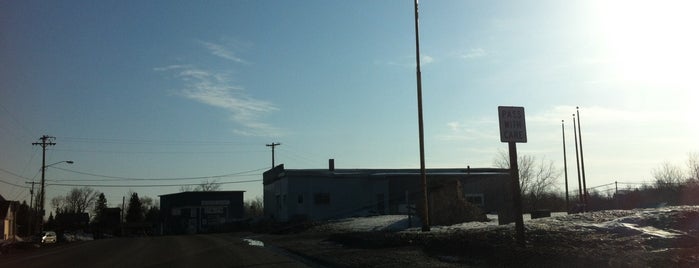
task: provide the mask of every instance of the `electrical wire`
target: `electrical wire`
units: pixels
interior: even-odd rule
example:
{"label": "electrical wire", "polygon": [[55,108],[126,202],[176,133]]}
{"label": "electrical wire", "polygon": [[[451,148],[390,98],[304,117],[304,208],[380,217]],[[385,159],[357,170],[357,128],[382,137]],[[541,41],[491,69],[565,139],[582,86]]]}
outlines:
{"label": "electrical wire", "polygon": [[0,183],[2,183],[17,187],[26,189],[30,189],[29,188],[28,186],[20,185],[9,182],[2,179],[0,179]]}
{"label": "electrical wire", "polygon": [[2,168],[0,168],[0,171],[2,171],[6,173],[10,174],[16,177],[27,180],[32,180],[28,178],[17,174],[15,173]]}
{"label": "electrical wire", "polygon": [[85,150],[63,149],[47,149],[47,150],[59,152],[68,152],[91,153],[95,153],[118,154],[222,154],[245,153],[254,153],[267,152],[262,150],[251,150],[229,151],[121,151],[99,150]]}
{"label": "electrical wire", "polygon": [[152,140],[130,139],[97,138],[71,137],[60,137],[62,142],[77,143],[98,143],[121,144],[129,144],[152,145],[222,145],[235,145],[256,146],[260,145],[256,143],[249,143],[230,141],[197,141],[175,140]]}
{"label": "electrical wire", "polygon": [[[82,186],[91,187],[109,187],[126,188],[149,187],[166,187],[187,186],[196,186],[201,185],[201,183],[181,184],[166,184],[144,185],[118,185],[96,184],[71,184],[55,183],[51,183],[46,186],[55,186],[78,187],[84,187]],[[214,182],[210,184],[222,185],[227,184],[234,184],[254,182],[259,182],[264,180],[261,179],[254,180],[250,180],[229,182]]]}
{"label": "electrical wire", "polygon": [[127,180],[138,181],[147,181],[170,180],[186,180],[205,179],[209,179],[231,177],[240,176],[249,173],[256,172],[268,169],[267,167],[258,169],[245,171],[235,173],[220,175],[208,176],[190,177],[168,178],[147,178],[127,177],[106,175],[84,172],[78,171],[57,167],[53,167],[51,168],[62,170],[68,172],[84,175],[99,177],[115,179]]}

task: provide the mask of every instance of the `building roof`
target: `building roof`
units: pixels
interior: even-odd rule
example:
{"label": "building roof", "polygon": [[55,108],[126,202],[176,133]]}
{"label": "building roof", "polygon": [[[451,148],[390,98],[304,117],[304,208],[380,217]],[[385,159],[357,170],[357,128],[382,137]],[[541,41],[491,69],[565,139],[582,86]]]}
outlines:
{"label": "building roof", "polygon": [[200,194],[204,193],[219,194],[233,193],[237,193],[246,192],[241,190],[236,190],[234,191],[190,191],[175,193],[160,195],[158,196],[163,197],[165,197],[181,195],[185,195]]}
{"label": "building roof", "polygon": [[[285,169],[283,164],[267,171],[263,175],[265,184],[270,183],[285,177],[316,177],[349,178],[365,177],[374,178],[381,178],[399,176],[404,177],[421,175],[420,169],[329,169]],[[509,169],[489,168],[438,168],[426,169],[426,175],[431,177],[436,176],[457,176],[490,175],[509,174]]]}
{"label": "building roof", "polygon": [[5,219],[10,211],[10,208],[12,207],[14,208],[11,210],[16,210],[19,205],[19,202],[17,201],[7,201],[3,199],[4,200],[0,200],[0,219]]}

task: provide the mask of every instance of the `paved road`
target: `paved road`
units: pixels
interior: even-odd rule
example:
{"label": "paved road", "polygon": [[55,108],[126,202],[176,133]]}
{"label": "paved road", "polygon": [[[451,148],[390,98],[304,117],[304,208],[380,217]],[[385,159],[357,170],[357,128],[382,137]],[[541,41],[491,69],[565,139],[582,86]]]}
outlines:
{"label": "paved road", "polygon": [[283,255],[272,249],[250,245],[234,234],[211,234],[205,235],[173,236],[105,239],[86,242],[79,242],[30,250],[9,255],[0,256],[0,267],[126,267],[130,268],[145,267],[166,267],[170,268],[179,267],[307,267],[305,264]]}

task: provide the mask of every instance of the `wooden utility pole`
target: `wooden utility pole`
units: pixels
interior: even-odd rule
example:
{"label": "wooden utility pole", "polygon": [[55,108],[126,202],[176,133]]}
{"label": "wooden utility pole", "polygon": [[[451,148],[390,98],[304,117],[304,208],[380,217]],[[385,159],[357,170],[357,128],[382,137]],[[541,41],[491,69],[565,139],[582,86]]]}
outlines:
{"label": "wooden utility pole", "polygon": [[423,204],[422,227],[422,231],[426,232],[431,230],[430,228],[428,194],[426,174],[424,146],[424,128],[422,106],[422,93],[421,72],[420,61],[419,38],[419,29],[418,0],[414,0],[415,31],[416,43],[416,65],[417,87],[418,117],[419,139],[420,168],[421,182],[423,201],[422,199]]}
{"label": "wooden utility pole", "polygon": [[566,147],[565,138],[564,120],[561,120],[562,132],[563,147],[564,167],[565,188],[566,206],[566,211],[568,212],[570,211],[569,198],[568,180],[567,165]]}
{"label": "wooden utility pole", "polygon": [[[578,149],[578,139],[577,128],[575,118],[575,114],[573,114],[574,138],[575,136],[575,149],[576,157],[577,173],[579,189],[579,203],[585,205],[585,203],[583,191],[583,187],[581,178],[580,167],[580,163]],[[587,208],[583,208],[584,211]]]}
{"label": "wooden utility pole", "polygon": [[39,206],[39,213],[40,219],[39,230],[43,232],[43,218],[45,214],[44,206],[45,202],[45,173],[46,165],[45,167],[46,153],[46,148],[49,146],[53,146],[57,144],[52,141],[56,138],[47,135],[43,135],[43,136],[39,138],[41,142],[32,143],[32,145],[38,145],[42,147],[42,157],[41,180],[41,191],[39,196],[40,198],[38,206]]}
{"label": "wooden utility pole", "polygon": [[579,111],[579,107],[576,107],[576,111],[578,123],[577,127],[578,133],[578,140],[580,148],[580,162],[582,175],[583,191],[585,205],[587,208],[588,202],[588,197],[589,197],[586,185],[585,169],[584,162],[583,145],[582,141],[581,128]]}
{"label": "wooden utility pole", "polygon": [[281,145],[280,143],[272,143],[270,144],[266,144],[267,147],[271,147],[272,149],[272,168],[276,167],[275,166],[275,147]]}
{"label": "wooden utility pole", "polygon": [[28,234],[33,234],[32,231],[34,225],[36,225],[33,219],[35,212],[33,209],[34,193],[34,185],[37,183],[33,181],[31,182],[25,182],[26,184],[30,184],[32,185],[30,191],[30,203],[29,207],[28,220],[29,224],[28,225]]}

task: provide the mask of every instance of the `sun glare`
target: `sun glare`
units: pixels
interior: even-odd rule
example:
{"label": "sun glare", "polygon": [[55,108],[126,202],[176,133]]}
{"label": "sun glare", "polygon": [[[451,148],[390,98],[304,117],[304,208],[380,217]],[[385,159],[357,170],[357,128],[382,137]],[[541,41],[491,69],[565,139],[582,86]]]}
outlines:
{"label": "sun glare", "polygon": [[652,86],[668,86],[683,90],[696,90],[699,85],[698,81],[699,73],[699,35],[696,30],[699,25],[699,1],[677,1],[673,0],[665,1],[630,1],[602,1],[597,4],[598,27],[601,32],[608,51],[607,58],[619,79],[625,82],[640,83]]}

